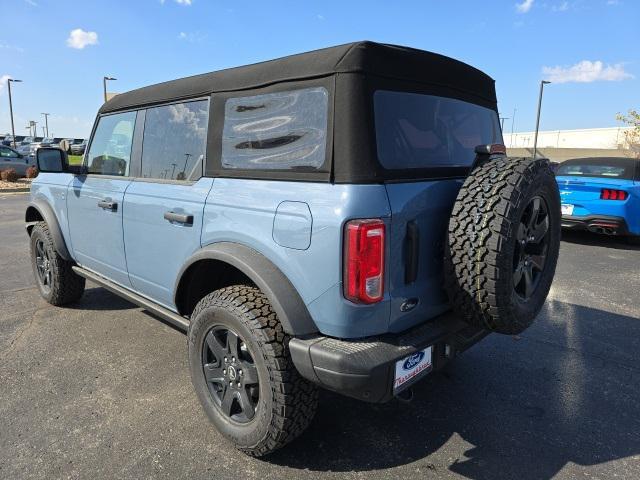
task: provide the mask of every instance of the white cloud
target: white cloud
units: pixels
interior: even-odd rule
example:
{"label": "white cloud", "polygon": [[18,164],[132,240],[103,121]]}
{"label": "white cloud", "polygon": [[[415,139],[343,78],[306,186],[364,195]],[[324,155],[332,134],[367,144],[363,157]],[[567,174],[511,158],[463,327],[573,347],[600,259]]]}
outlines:
{"label": "white cloud", "polygon": [[2,95],[8,80],[12,76],[4,74],[6,75],[4,75],[0,76],[0,95]]}
{"label": "white cloud", "polygon": [[71,31],[69,37],[66,42],[70,48],[78,49],[82,49],[89,45],[96,45],[98,42],[98,36],[96,32],[88,31],[79,28]]}
{"label": "white cloud", "polygon": [[535,0],[523,0],[522,2],[515,5],[516,9],[518,13],[525,13],[529,12],[533,5],[534,1]]}
{"label": "white cloud", "polygon": [[[191,6],[193,0],[174,0],[174,2],[180,5],[187,6]],[[159,0],[160,5],[164,5],[166,2],[166,0]]]}
{"label": "white cloud", "polygon": [[321,14],[318,14],[317,17],[318,20],[323,21],[325,20],[325,16]]}
{"label": "white cloud", "polygon": [[625,71],[622,63],[611,65],[606,65],[601,61],[594,61],[584,60],[571,66],[555,66],[553,67],[543,66],[542,71],[544,78],[555,83],[567,83],[571,82],[582,83],[589,83],[599,81],[620,81],[633,78],[633,75]]}
{"label": "white cloud", "polygon": [[176,36],[179,40],[188,42],[193,43],[198,43],[204,41],[207,37],[207,35],[202,33],[198,31],[192,32],[186,32],[182,31]]}
{"label": "white cloud", "polygon": [[2,43],[0,43],[0,50],[11,50],[22,53],[23,51],[24,53],[24,49],[20,47],[8,44]]}
{"label": "white cloud", "polygon": [[557,12],[569,11],[569,3],[568,1],[564,1],[560,3],[560,4],[552,6],[552,11]]}

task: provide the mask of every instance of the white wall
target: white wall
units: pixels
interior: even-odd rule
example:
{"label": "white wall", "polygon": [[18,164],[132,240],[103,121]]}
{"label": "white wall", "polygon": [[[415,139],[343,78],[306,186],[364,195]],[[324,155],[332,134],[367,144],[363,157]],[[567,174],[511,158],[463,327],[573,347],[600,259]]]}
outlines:
{"label": "white wall", "polygon": [[[538,148],[589,148],[608,149],[629,148],[626,144],[624,132],[632,129],[629,127],[615,127],[611,128],[600,128],[573,130],[540,131],[538,137]],[[510,134],[505,132],[503,135],[505,144],[509,148],[533,148],[535,132],[526,132]]]}

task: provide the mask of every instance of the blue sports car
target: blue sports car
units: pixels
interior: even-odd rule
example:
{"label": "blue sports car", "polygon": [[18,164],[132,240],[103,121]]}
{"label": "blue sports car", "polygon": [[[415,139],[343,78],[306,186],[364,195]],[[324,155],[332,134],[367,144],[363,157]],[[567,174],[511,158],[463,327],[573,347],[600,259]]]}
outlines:
{"label": "blue sports car", "polygon": [[562,224],[563,228],[583,229],[602,234],[628,236],[633,243],[640,242],[640,159],[609,157],[602,158],[584,158],[572,159],[561,163],[555,173],[560,192],[562,205]]}

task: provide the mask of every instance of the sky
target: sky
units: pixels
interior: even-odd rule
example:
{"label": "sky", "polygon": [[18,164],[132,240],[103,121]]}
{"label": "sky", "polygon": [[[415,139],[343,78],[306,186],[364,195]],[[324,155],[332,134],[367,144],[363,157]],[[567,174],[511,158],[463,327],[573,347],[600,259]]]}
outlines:
{"label": "sky", "polygon": [[50,136],[87,137],[102,101],[102,76],[112,76],[118,79],[109,83],[109,91],[120,92],[159,82],[359,40],[370,40],[414,47],[447,55],[479,68],[495,79],[501,117],[505,117],[505,132],[511,131],[515,108],[515,132],[534,130],[539,83],[543,79],[554,82],[545,87],[541,124],[541,130],[588,128],[618,126],[616,114],[640,106],[640,0],[368,0],[316,1],[182,0],[74,1],[59,0],[0,0],[3,22],[0,34],[0,134],[11,131],[6,78],[24,80],[12,86],[16,134],[26,134],[29,119],[37,121],[40,136],[45,112],[49,113]]}

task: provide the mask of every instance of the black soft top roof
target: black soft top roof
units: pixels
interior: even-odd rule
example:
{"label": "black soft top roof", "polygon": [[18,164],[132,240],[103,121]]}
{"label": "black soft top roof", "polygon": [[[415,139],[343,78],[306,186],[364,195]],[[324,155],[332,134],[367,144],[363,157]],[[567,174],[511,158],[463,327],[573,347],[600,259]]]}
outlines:
{"label": "black soft top roof", "polygon": [[208,95],[212,93],[242,90],[262,87],[281,82],[323,77],[338,73],[362,73],[384,78],[402,80],[420,84],[445,87],[474,98],[483,104],[496,105],[496,99],[493,79],[477,69],[459,61],[434,53],[406,47],[362,41],[285,57],[274,60],[184,78],[153,85],[117,95],[102,106],[99,113],[104,113],[188,98]]}

